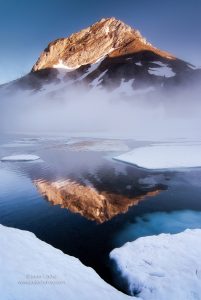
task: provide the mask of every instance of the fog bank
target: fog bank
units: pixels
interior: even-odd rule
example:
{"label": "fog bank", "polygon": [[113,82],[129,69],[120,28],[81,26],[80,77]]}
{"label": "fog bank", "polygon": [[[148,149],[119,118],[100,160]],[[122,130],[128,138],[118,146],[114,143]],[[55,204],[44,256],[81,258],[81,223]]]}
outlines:
{"label": "fog bank", "polygon": [[48,84],[44,90],[34,93],[27,91],[17,90],[11,95],[4,95],[1,100],[0,105],[1,132],[6,133],[10,132],[23,133],[47,134],[56,133],[93,136],[131,138],[144,139],[169,139],[188,138],[195,139],[200,138],[200,134],[201,122],[200,118],[201,106],[199,99],[199,89],[192,91],[181,91],[164,95],[158,92],[151,92],[143,94],[136,93],[131,98],[124,95],[116,95],[112,92],[107,92],[100,89],[93,89],[90,91],[83,88],[70,88],[56,92],[48,92],[49,87]]}

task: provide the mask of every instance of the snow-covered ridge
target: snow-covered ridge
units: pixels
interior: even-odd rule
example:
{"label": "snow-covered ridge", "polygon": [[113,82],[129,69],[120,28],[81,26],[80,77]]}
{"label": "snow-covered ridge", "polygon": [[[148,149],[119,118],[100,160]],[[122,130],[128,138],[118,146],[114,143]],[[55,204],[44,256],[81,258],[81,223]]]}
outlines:
{"label": "snow-covered ridge", "polygon": [[186,144],[188,145],[182,144],[169,144],[153,145],[146,147],[137,148],[132,151],[128,152],[117,157],[114,159],[124,162],[130,163],[144,168],[151,169],[164,169],[169,168],[173,169],[182,168],[197,167],[201,166],[201,145],[196,143],[197,144]]}
{"label": "snow-covered ridge", "polygon": [[130,243],[126,243],[123,247],[115,249],[110,253],[110,258],[115,261],[119,275],[122,278],[127,282],[129,292],[134,295],[138,295],[141,299],[158,300],[196,300],[201,299],[201,229],[195,229],[193,230],[187,230],[181,233],[173,235],[167,234],[163,234],[156,236],[144,237]]}
{"label": "snow-covered ridge", "polygon": [[62,251],[58,250],[36,238],[32,233],[0,225],[1,246],[0,250],[1,264],[1,270],[0,293],[2,300],[20,300],[24,299],[35,300],[59,300],[63,299],[78,300],[103,300],[116,300],[133,299],[133,298],[123,294],[112,287],[100,278],[93,269],[85,266],[77,259],[68,255],[65,255]]}

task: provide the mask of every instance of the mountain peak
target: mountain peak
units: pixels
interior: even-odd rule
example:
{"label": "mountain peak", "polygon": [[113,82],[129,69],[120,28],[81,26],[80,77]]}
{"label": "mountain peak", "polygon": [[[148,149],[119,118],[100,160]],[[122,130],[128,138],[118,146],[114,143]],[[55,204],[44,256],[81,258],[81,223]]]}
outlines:
{"label": "mountain peak", "polygon": [[83,65],[92,64],[106,56],[113,57],[121,56],[146,50],[150,50],[165,57],[174,58],[169,54],[159,50],[146,41],[139,31],[133,28],[121,21],[113,17],[109,18],[104,18],[89,27],[71,35],[66,38],[60,38],[50,43],[47,48],[43,51],[35,65],[33,67],[32,71],[36,71],[48,68],[53,68],[59,66],[68,69],[76,69]]}

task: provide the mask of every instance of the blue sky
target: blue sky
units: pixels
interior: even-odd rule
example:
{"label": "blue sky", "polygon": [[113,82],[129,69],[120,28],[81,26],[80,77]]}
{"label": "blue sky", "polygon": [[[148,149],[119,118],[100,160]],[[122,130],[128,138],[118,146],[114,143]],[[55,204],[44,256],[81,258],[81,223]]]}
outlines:
{"label": "blue sky", "polygon": [[126,0],[122,1],[118,0],[113,1],[105,0],[75,0],[71,1],[63,0],[0,0],[0,36],[1,40],[0,47],[0,83],[6,82],[26,74],[35,62],[39,55],[49,42],[57,38],[65,37],[72,33],[84,28],[102,18],[113,16],[138,29],[151,43],[160,48],[171,52],[181,58],[200,66],[201,64],[201,36],[200,32],[201,24],[201,0]]}

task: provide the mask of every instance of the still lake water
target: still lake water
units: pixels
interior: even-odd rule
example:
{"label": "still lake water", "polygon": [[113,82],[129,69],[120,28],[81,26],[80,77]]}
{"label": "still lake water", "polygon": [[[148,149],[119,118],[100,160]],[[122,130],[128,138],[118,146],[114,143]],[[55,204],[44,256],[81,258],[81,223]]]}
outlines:
{"label": "still lake water", "polygon": [[[35,154],[41,157],[41,160],[30,162],[0,162],[0,224],[33,232],[38,238],[61,250],[65,253],[79,258],[84,264],[95,269],[103,279],[114,285],[115,281],[113,278],[109,256],[111,250],[122,245],[126,242],[141,236],[163,232],[178,232],[190,227],[201,227],[201,220],[195,216],[201,212],[201,168],[178,171],[148,171],[112,160],[117,153],[104,151],[83,151],[79,147],[79,151],[70,149],[67,143],[68,138],[54,138],[16,137],[9,136],[0,138],[0,157],[16,154]],[[56,200],[51,202],[40,193],[34,181],[43,179],[49,182],[68,179],[94,187],[101,193],[103,191],[112,196],[112,200],[115,206],[115,215],[109,219],[110,211],[106,211],[101,222],[95,217],[91,219],[88,214],[88,208],[84,209],[80,204],[77,214],[59,204]],[[146,144],[142,142],[124,141],[131,148]],[[115,201],[115,195],[118,196],[117,207]],[[161,220],[153,225],[156,218]],[[183,214],[181,219],[178,213]],[[171,222],[172,226],[166,226]],[[165,224],[167,230],[163,229]],[[122,201],[123,205],[118,204]]]}

